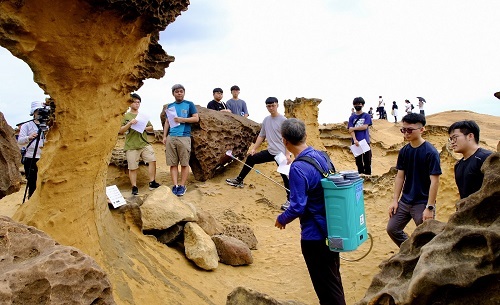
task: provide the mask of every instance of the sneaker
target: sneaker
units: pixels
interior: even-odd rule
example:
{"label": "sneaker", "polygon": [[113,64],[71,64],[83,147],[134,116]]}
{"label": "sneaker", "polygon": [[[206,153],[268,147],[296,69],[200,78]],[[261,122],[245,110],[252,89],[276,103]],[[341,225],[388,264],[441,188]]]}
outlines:
{"label": "sneaker", "polygon": [[174,185],[172,188],[172,193],[175,195],[177,195],[178,190],[179,186],[178,185]]}
{"label": "sneaker", "polygon": [[232,186],[237,187],[243,188],[244,184],[243,181],[242,181],[238,178],[230,179],[229,177],[227,180],[226,178],[226,183]]}
{"label": "sneaker", "polygon": [[154,180],[153,181],[149,182],[149,190],[153,190],[159,187],[161,185]]}
{"label": "sneaker", "polygon": [[287,210],[289,208],[290,204],[291,203],[287,200],[284,204],[281,205],[281,210]]}
{"label": "sneaker", "polygon": [[138,195],[139,194],[138,191],[138,187],[137,186],[133,186],[132,189],[132,195]]}
{"label": "sneaker", "polygon": [[177,191],[176,195],[179,196],[183,196],[185,193],[187,189],[187,187],[185,186],[179,185],[177,189]]}

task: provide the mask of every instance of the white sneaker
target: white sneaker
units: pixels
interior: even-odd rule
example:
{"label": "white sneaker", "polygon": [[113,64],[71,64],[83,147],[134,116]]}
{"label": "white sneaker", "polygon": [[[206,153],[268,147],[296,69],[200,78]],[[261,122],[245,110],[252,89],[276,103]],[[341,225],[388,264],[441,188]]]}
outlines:
{"label": "white sneaker", "polygon": [[290,204],[291,203],[287,200],[284,204],[281,205],[281,210],[285,210],[289,208]]}

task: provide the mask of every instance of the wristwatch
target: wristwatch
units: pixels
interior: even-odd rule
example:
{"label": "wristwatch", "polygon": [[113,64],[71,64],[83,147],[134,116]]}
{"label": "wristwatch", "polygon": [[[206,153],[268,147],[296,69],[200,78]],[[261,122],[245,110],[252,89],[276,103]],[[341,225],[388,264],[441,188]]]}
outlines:
{"label": "wristwatch", "polygon": [[436,208],[435,207],[434,205],[426,205],[426,209],[427,209],[431,211],[432,211]]}

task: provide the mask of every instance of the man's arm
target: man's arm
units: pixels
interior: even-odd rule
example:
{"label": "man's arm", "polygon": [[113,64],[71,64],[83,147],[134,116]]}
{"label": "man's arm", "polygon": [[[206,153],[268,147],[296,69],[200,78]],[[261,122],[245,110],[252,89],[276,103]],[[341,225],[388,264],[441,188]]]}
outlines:
{"label": "man's arm", "polygon": [[162,139],[163,144],[166,144],[166,141],[169,129],[169,124],[168,120],[165,120],[164,128],[163,133],[163,141]]}
{"label": "man's arm", "polygon": [[249,153],[251,155],[255,154],[258,149],[262,143],[265,139],[265,137],[258,136],[256,141]]}
{"label": "man's arm", "polygon": [[[431,184],[430,185],[429,189],[429,193],[427,205],[430,206],[435,206],[435,204],[437,196],[439,184],[439,175],[430,175]],[[426,208],[423,213],[423,219],[424,221],[428,219],[433,219],[435,214],[435,209],[431,210],[430,210]]]}
{"label": "man's arm", "polygon": [[129,122],[122,126],[121,127],[119,131],[119,134],[123,134],[124,133],[128,130],[129,130],[132,125],[138,122],[137,121],[136,119],[135,119],[130,120]]}
{"label": "man's arm", "polygon": [[389,214],[389,217],[392,217],[396,212],[398,207],[398,203],[402,190],[404,183],[404,170],[398,170],[395,180],[395,184],[393,196],[393,200],[388,210]]}
{"label": "man's arm", "polygon": [[179,123],[195,123],[199,122],[199,117],[198,113],[194,113],[191,117],[187,118],[177,117],[174,118],[174,122],[175,121]]}

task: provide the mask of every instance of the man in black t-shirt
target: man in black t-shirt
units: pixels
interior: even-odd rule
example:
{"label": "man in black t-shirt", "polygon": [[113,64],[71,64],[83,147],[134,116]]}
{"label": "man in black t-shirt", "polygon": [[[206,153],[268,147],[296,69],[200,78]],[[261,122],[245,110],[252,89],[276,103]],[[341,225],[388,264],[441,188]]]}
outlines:
{"label": "man in black t-shirt", "polygon": [[220,88],[216,88],[214,89],[213,90],[213,95],[214,99],[207,104],[207,108],[210,109],[218,111],[226,112],[230,112],[232,111],[228,109],[226,105],[222,100],[223,94],[223,90]]}
{"label": "man in black t-shirt", "polygon": [[455,179],[461,199],[465,198],[481,189],[484,175],[481,171],[481,167],[486,158],[493,153],[492,152],[479,147],[479,137],[480,129],[476,122],[469,120],[454,122],[448,129],[449,136],[449,142],[454,152],[463,154],[463,158],[458,161],[454,167]]}

